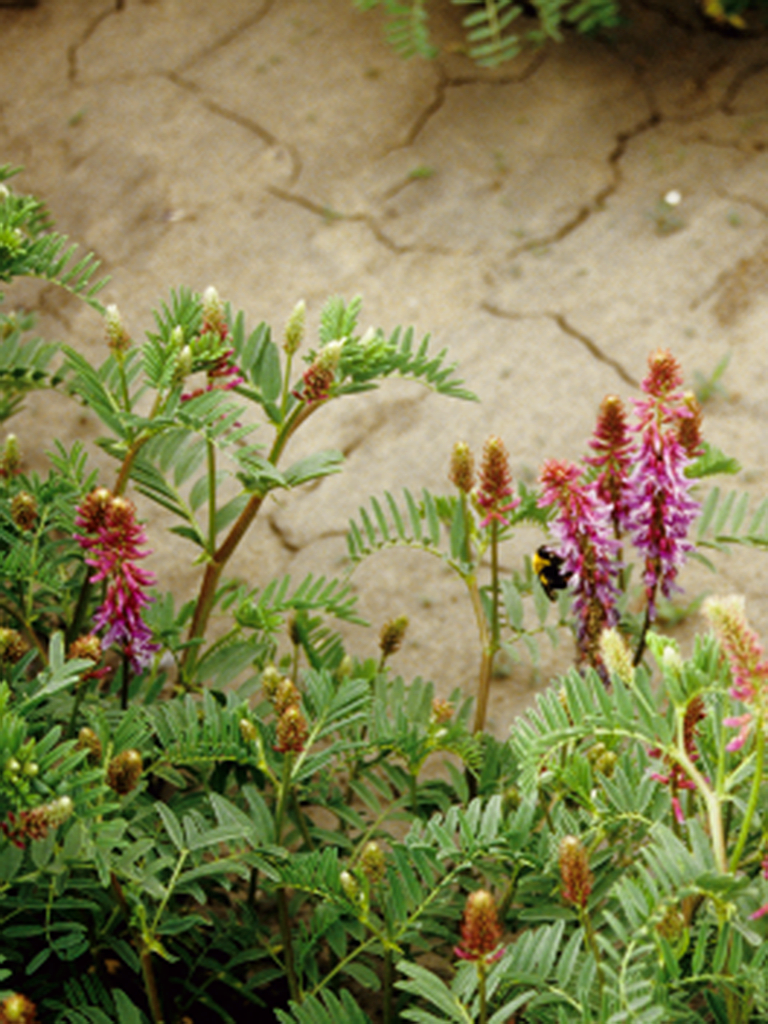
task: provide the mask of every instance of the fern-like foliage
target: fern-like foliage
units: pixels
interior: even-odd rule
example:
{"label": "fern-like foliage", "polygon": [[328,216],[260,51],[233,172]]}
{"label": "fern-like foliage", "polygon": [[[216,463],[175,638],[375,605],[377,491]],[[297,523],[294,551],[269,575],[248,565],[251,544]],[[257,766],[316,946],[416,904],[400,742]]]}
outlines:
{"label": "fern-like foliage", "polygon": [[[50,229],[50,220],[43,203],[34,197],[17,194],[4,186],[0,197],[0,281],[8,282],[18,277],[38,277],[56,284],[81,297],[100,313],[104,309],[94,296],[106,285],[107,280],[94,281],[93,277],[100,263],[91,253],[75,258],[79,247],[68,244],[68,238]],[[3,164],[0,168],[0,182],[10,180],[19,170]]]}

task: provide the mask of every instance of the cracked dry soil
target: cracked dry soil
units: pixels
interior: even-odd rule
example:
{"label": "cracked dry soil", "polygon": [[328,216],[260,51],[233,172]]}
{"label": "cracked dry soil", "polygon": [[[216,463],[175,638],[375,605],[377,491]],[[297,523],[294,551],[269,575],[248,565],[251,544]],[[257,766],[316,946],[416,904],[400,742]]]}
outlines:
{"label": "cracked dry soil", "polygon": [[[627,3],[627,26],[605,38],[568,38],[492,71],[477,68],[460,53],[460,8],[434,4],[433,29],[443,54],[436,62],[401,61],[386,47],[379,11],[362,14],[345,0],[41,0],[37,8],[0,8],[0,159],[27,167],[19,186],[46,199],[61,230],[97,252],[112,280],[104,299],[119,304],[134,337],[151,324],[150,309],[182,282],[199,290],[212,283],[254,324],[263,319],[279,330],[298,297],[306,299],[313,325],[328,294],[364,295],[364,324],[412,324],[449,350],[482,403],[462,405],[390,381],[380,392],[331,406],[315,419],[312,438],[296,438],[294,457],[321,445],[341,448],[348,458],[345,474],[271,503],[238,558],[237,574],[257,586],[278,573],[339,572],[344,566],[346,523],[370,494],[421,487],[444,491],[450,449],[461,438],[478,450],[490,432],[505,438],[517,478],[532,482],[544,457],[579,458],[604,394],[632,395],[650,350],[672,348],[692,381],[731,355],[723,389],[705,407],[707,437],[744,464],[736,483],[758,501],[765,492],[768,359],[764,334],[768,265],[768,35],[758,30],[733,38],[704,23],[692,0]],[[470,608],[456,581],[417,551],[381,553],[355,572],[361,610],[375,625],[404,612],[412,622],[396,667],[435,679],[440,692],[472,687],[478,660]],[[53,435],[92,442],[100,431],[90,414],[53,395],[33,400],[14,425],[31,469],[41,469]],[[96,317],[55,290],[24,283],[9,297],[39,312],[41,330],[100,360],[103,342]],[[688,596],[714,589],[745,592],[753,621],[768,632],[768,605],[761,557],[736,553],[722,563],[721,579],[694,568],[684,578]],[[549,673],[568,666],[568,643],[545,655],[538,674],[526,663],[510,667],[494,684],[489,717],[499,736]],[[182,597],[191,593],[198,575],[182,542],[168,540],[164,515],[145,507],[156,549],[151,568]],[[524,531],[504,551],[505,568],[515,569],[540,538]],[[376,636],[350,630],[349,641],[360,654],[370,651]],[[682,199],[674,208],[662,200],[673,189]]]}

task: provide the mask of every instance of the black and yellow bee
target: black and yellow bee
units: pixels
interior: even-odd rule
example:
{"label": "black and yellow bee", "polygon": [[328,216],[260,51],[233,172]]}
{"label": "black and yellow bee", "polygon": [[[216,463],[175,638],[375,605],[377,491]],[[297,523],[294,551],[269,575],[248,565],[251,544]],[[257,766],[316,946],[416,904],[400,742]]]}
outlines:
{"label": "black and yellow bee", "polygon": [[563,571],[563,558],[547,546],[540,546],[532,557],[532,566],[549,600],[555,600],[555,592],[566,588],[571,574]]}

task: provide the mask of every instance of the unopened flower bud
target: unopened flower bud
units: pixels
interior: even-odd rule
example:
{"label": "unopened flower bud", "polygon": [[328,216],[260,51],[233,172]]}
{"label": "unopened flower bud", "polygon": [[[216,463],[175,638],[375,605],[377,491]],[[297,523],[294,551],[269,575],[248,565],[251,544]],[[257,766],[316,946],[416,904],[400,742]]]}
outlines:
{"label": "unopened flower bud", "polygon": [[480,889],[470,894],[467,899],[461,929],[461,945],[455,949],[455,953],[463,959],[473,960],[486,959],[497,953],[502,933],[493,896],[489,891]]}
{"label": "unopened flower bud", "polygon": [[106,782],[118,795],[124,795],[132,791],[139,782],[143,767],[143,763],[140,753],[134,749],[127,749],[113,758],[107,769]]}
{"label": "unopened flower bud", "polygon": [[336,670],[336,678],[339,680],[350,678],[354,668],[354,663],[353,659],[349,654],[345,654]]}
{"label": "unopened flower bud", "polygon": [[72,799],[68,796],[62,796],[46,804],[46,820],[49,827],[54,828],[59,826],[65,822],[72,814],[74,810],[74,805]]}
{"label": "unopened flower bud", "polygon": [[223,339],[228,333],[224,312],[224,306],[216,288],[210,285],[204,292],[202,297],[203,311],[203,320],[202,333],[212,332],[216,333]]}
{"label": "unopened flower bud", "polygon": [[96,764],[101,761],[102,753],[102,744],[94,730],[89,727],[84,726],[79,731],[76,745],[76,749],[84,749],[88,751],[87,759],[92,764]]}
{"label": "unopened flower bud", "polygon": [[584,907],[592,890],[593,877],[589,867],[587,852],[579,839],[574,836],[567,836],[562,839],[559,848],[559,863],[562,885],[562,896],[568,902],[580,907]]}
{"label": "unopened flower bud", "polygon": [[295,306],[286,324],[285,328],[283,348],[287,355],[292,355],[296,353],[300,347],[304,337],[306,321],[306,305],[304,300],[300,300]]}
{"label": "unopened flower bud", "polygon": [[37,502],[34,496],[24,491],[22,491],[15,495],[11,502],[11,517],[15,525],[21,530],[27,532],[33,529],[38,518]]}
{"label": "unopened flower bud", "polygon": [[276,728],[276,740],[275,748],[278,752],[285,753],[291,752],[298,753],[303,752],[309,731],[305,717],[297,705],[292,704],[283,711],[278,720]]}
{"label": "unopened flower bud", "polygon": [[360,858],[360,865],[361,869],[371,883],[374,884],[382,881],[386,874],[386,861],[384,853],[378,843],[374,841],[369,841],[363,848]]}
{"label": "unopened flower bud", "polygon": [[21,466],[21,453],[18,440],[15,434],[10,434],[6,436],[4,447],[0,459],[0,476],[7,477],[15,476],[20,472]]}
{"label": "unopened flower bud", "polygon": [[379,638],[379,646],[383,657],[385,658],[398,651],[402,645],[407,627],[409,623],[407,616],[400,616],[385,623],[381,630]]}
{"label": "unopened flower bud", "polygon": [[360,888],[359,884],[353,875],[347,870],[340,871],[339,879],[342,889],[345,895],[351,902],[356,903],[359,901],[360,893]]}
{"label": "unopened flower bud", "polygon": [[174,377],[178,381],[182,381],[192,373],[193,367],[193,354],[190,345],[186,344],[180,350],[177,357]]}
{"label": "unopened flower bud", "polygon": [[256,726],[247,718],[244,717],[239,720],[239,727],[241,735],[246,742],[254,742],[258,737],[258,732]]}
{"label": "unopened flower bud", "polygon": [[282,676],[274,665],[270,665],[262,672],[262,687],[266,697],[270,700],[274,700],[275,695],[282,678]]}
{"label": "unopened flower bud", "polygon": [[469,445],[463,442],[457,442],[453,449],[449,474],[450,481],[463,493],[469,494],[475,485],[475,472],[474,459]]}
{"label": "unopened flower bud", "polygon": [[21,770],[21,764],[16,757],[11,757],[7,759],[4,768],[4,772],[12,778],[18,776]]}
{"label": "unopened flower bud", "polygon": [[0,183],[0,203],[4,203],[10,196],[10,191],[5,184]]}
{"label": "unopened flower bud", "polygon": [[345,340],[338,340],[330,342],[323,346],[318,355],[317,362],[318,366],[328,370],[335,370],[338,366],[340,362]]}
{"label": "unopened flower bud", "polygon": [[99,486],[86,495],[77,510],[76,524],[88,533],[95,533],[104,525],[113,500],[111,492],[105,487]]}
{"label": "unopened flower bud", "polygon": [[273,701],[277,715],[282,715],[288,707],[299,704],[301,695],[294,683],[289,677],[285,677],[280,680],[274,694]]}
{"label": "unopened flower bud", "polygon": [[632,656],[621,634],[615,627],[602,630],[599,641],[600,652],[606,669],[610,675],[616,676],[626,687],[630,687],[634,684],[635,672]]}
{"label": "unopened flower bud", "polygon": [[106,307],[105,325],[108,347],[118,356],[126,352],[131,347],[131,340],[124,326],[121,315],[116,305],[112,304]]}

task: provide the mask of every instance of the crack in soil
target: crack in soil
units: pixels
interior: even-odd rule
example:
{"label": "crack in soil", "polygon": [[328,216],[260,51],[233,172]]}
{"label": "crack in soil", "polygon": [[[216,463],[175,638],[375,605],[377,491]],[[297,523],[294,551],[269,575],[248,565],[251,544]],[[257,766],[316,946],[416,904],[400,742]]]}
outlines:
{"label": "crack in soil", "polygon": [[515,247],[506,254],[508,259],[514,259],[526,252],[560,242],[580,228],[592,215],[603,210],[606,202],[618,189],[622,180],[620,164],[629,144],[641,135],[660,124],[662,119],[658,112],[654,111],[633,128],[617,133],[615,146],[608,156],[607,162],[613,177],[590,201],[586,203],[567,221],[552,233],[531,239]]}
{"label": "crack in soil", "polygon": [[532,320],[544,318],[548,319],[555,323],[562,332],[580,342],[593,358],[612,368],[623,382],[635,388],[640,384],[625,368],[619,361],[606,354],[594,340],[571,325],[563,314],[553,311],[544,311],[537,313],[518,313],[505,310],[484,299],[479,308],[492,315],[506,320]]}
{"label": "crack in soil", "polygon": [[768,68],[768,60],[762,60],[754,63],[736,72],[732,81],[726,88],[718,108],[725,116],[739,116],[733,108],[740,92],[750,78],[760,73]]}
{"label": "crack in soil", "polygon": [[79,51],[95,33],[99,27],[107,18],[124,10],[124,0],[115,0],[112,5],[94,17],[91,23],[86,27],[78,40],[67,47],[67,63],[68,67],[67,78],[70,83],[77,84],[79,73]]}
{"label": "crack in soil", "polygon": [[523,83],[530,79],[548,59],[548,54],[541,50],[524,70],[516,75],[506,75],[491,79],[478,76],[450,77],[441,65],[437,65],[437,78],[434,97],[417,116],[402,142],[391,147],[385,155],[412,146],[432,118],[445,105],[449,89],[475,85],[485,85],[493,87],[501,87]]}
{"label": "crack in soil", "polygon": [[164,72],[164,76],[176,86],[188,92],[196,98],[205,109],[253,134],[266,145],[272,148],[283,147],[289,155],[291,162],[291,172],[289,178],[289,185],[294,185],[302,173],[302,162],[299,154],[295,147],[289,143],[282,142],[267,129],[254,120],[228,108],[209,98],[202,87],[181,76],[177,71]]}
{"label": "crack in soil", "polygon": [[264,5],[258,12],[248,17],[229,30],[225,34],[197,53],[183,61],[176,70],[179,73],[189,70],[194,64],[207,58],[218,50],[223,48],[235,40],[238,36],[263,20],[270,12],[274,6],[276,0],[264,0]]}
{"label": "crack in soil", "polygon": [[[291,192],[276,186],[268,185],[265,190],[278,199],[297,205],[320,217],[327,223],[338,221],[364,224],[371,232],[376,240],[391,252],[398,255],[416,251],[416,246],[398,244],[384,232],[374,217],[367,213],[346,213],[336,210],[329,206],[324,206],[300,194]],[[419,251],[445,254],[445,251],[437,247],[421,247]]]}

